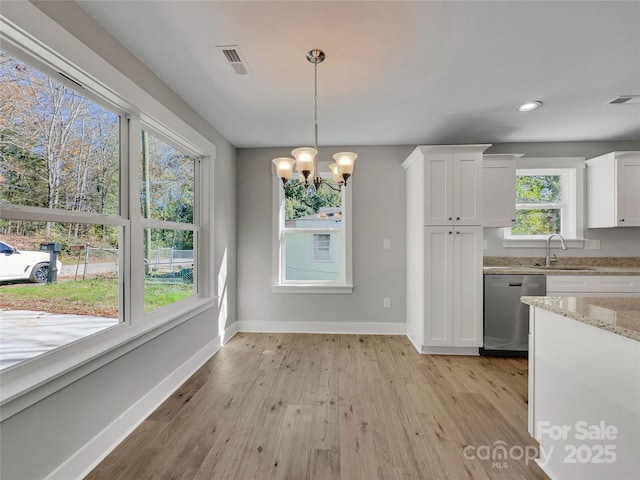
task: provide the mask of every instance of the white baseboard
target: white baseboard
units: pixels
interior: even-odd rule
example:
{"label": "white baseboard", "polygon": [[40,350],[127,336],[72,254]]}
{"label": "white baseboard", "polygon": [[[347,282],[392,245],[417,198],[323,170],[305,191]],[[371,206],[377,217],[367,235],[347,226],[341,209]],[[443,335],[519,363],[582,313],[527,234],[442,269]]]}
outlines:
{"label": "white baseboard", "polygon": [[398,323],[362,322],[300,322],[278,321],[237,321],[237,331],[241,332],[264,333],[308,333],[341,334],[375,334],[406,335],[406,323]]}
{"label": "white baseboard", "polygon": [[422,354],[451,355],[479,356],[479,347],[434,347],[422,346],[421,351]]}
{"label": "white baseboard", "polygon": [[414,341],[414,339],[411,335],[407,334],[407,337],[411,343],[416,349],[418,353],[423,353],[422,351],[422,347],[421,343],[417,337]]}
{"label": "white baseboard", "polygon": [[235,336],[238,332],[238,322],[233,322],[230,326],[226,328],[222,336],[222,345],[224,345]]}
{"label": "white baseboard", "polygon": [[59,480],[82,479],[94,468],[157,408],[207,361],[220,349],[220,337],[218,336],[210,342],[134,404],[102,431],[48,475],[44,480]]}

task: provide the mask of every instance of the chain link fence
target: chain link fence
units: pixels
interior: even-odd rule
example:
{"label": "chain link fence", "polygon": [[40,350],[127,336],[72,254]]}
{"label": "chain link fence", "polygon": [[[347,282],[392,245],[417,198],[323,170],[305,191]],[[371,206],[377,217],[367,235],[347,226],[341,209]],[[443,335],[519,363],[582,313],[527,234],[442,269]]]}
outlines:
{"label": "chain link fence", "polygon": [[[146,281],[156,281],[160,283],[193,283],[193,276],[194,254],[193,250],[181,250],[170,248],[157,248],[150,251],[148,257],[144,259]],[[119,267],[119,250],[114,248],[105,248],[93,246],[86,244],[84,248],[84,261],[82,267],[82,278],[99,275],[106,276],[117,276]],[[78,261],[76,266],[75,277],[79,275],[80,267],[81,249],[79,249]]]}

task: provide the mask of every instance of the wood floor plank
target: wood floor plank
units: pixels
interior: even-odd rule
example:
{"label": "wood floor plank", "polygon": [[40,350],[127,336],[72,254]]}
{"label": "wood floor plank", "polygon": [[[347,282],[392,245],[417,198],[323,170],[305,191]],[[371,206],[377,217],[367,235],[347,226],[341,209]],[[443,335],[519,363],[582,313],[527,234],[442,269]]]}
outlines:
{"label": "wood floor plank", "polygon": [[465,458],[465,448],[491,447],[499,441],[510,447],[536,447],[527,432],[527,362],[523,359],[418,355],[405,336],[269,334],[239,333],[185,383],[85,478],[92,480],[169,479],[173,480],[250,479],[368,480],[379,479],[449,479],[490,480],[547,478],[535,463],[515,459],[499,462],[484,458]]}

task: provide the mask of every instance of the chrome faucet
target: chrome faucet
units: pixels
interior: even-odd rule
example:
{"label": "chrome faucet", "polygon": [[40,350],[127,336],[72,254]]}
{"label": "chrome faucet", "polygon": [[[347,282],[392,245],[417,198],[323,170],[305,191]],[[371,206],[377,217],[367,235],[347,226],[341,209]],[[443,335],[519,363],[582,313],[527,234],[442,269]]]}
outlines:
{"label": "chrome faucet", "polygon": [[550,242],[553,237],[557,237],[560,239],[561,245],[562,250],[567,250],[568,248],[563,238],[560,234],[555,233],[549,236],[546,241],[546,247],[545,266],[549,267],[553,263],[557,262],[557,257],[556,259],[554,254],[554,259],[551,259],[550,252]]}

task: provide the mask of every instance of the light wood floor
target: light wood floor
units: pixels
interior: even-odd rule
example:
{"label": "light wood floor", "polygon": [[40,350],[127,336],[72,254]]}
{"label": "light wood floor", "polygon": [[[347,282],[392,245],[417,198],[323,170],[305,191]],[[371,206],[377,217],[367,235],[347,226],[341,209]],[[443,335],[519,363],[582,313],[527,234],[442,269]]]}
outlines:
{"label": "light wood floor", "polygon": [[506,447],[535,445],[527,433],[527,364],[525,360],[478,357],[431,356],[419,355],[404,336],[238,334],[227,344],[120,445],[86,478],[90,480],[167,479],[177,480],[196,479],[351,479],[467,479],[518,480],[547,478],[535,463],[508,459],[498,467],[492,460],[464,459],[463,450],[468,445],[474,448],[505,442]]}

